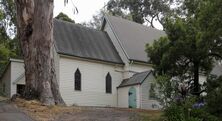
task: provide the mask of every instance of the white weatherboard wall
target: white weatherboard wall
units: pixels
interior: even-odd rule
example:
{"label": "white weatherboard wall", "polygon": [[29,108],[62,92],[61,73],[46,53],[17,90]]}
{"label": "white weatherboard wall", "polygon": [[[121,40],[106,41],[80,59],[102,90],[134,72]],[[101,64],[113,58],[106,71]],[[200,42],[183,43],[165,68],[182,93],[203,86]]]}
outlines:
{"label": "white weatherboard wall", "polygon": [[152,67],[148,65],[142,64],[134,64],[130,65],[130,70],[137,72],[142,72],[150,70],[152,70]]}
{"label": "white weatherboard wall", "polygon": [[[150,88],[151,84],[154,80],[155,79],[153,75],[154,74],[150,74],[144,81],[141,85],[141,89],[140,87],[141,91],[140,90],[141,94],[140,92],[141,96],[141,101],[140,99],[141,103],[141,109],[152,109],[156,110],[160,108],[162,106],[160,106],[158,101],[150,99],[149,96]],[[154,107],[152,106],[157,105]]]}
{"label": "white weatherboard wall", "polygon": [[118,107],[124,108],[128,108],[129,106],[128,100],[129,96],[128,97],[129,91],[129,89],[132,87],[134,87],[136,90],[136,100],[137,108],[140,108],[140,86],[138,85],[133,85],[135,86],[129,86],[118,88]]}
{"label": "white weatherboard wall", "polygon": [[60,57],[58,53],[56,51],[55,45],[53,48],[53,54],[55,66],[56,76],[58,82],[59,84],[59,57]]}
{"label": "white weatherboard wall", "polygon": [[14,96],[12,95],[16,94],[17,89],[17,85],[13,83],[15,80],[23,74],[25,70],[24,69],[24,63],[22,62],[11,61],[11,91],[10,96]]}
{"label": "white weatherboard wall", "polygon": [[[60,76],[59,74],[60,80],[60,91],[63,98],[67,105],[72,105],[74,104],[82,106],[109,106],[116,107],[117,105],[117,88],[115,87],[119,86],[122,80],[122,76],[121,72],[114,71],[122,68],[121,66],[117,66],[106,64],[95,62],[91,62],[83,60],[79,60],[65,57],[60,57]],[[81,91],[75,91],[74,88],[74,73],[78,67],[81,73]],[[105,92],[105,79],[108,72],[109,72],[112,78],[112,93],[110,94]]]}
{"label": "white weatherboard wall", "polygon": [[134,64],[130,64],[128,67],[128,71],[129,69],[127,76],[128,74],[128,78],[132,77],[134,74],[146,71],[152,70],[152,67],[150,65],[140,64],[132,63]]}
{"label": "white weatherboard wall", "polygon": [[199,78],[199,83],[202,85],[207,81],[207,77],[205,75],[201,75],[200,73]]}

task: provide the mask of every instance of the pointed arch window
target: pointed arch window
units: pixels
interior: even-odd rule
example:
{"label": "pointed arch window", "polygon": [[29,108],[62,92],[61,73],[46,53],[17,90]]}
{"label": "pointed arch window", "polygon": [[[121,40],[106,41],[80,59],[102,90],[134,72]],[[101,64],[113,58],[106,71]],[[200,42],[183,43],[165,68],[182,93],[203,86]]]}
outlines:
{"label": "pointed arch window", "polygon": [[112,78],[109,72],[106,76],[106,93],[112,93]]}
{"label": "pointed arch window", "polygon": [[74,86],[75,90],[79,90],[80,92],[81,88],[81,73],[79,69],[77,69],[74,75]]}

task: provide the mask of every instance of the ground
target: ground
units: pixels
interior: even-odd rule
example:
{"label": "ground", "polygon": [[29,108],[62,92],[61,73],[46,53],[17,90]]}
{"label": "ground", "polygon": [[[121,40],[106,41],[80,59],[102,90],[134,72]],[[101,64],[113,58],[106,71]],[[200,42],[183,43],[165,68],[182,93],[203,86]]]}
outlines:
{"label": "ground", "polygon": [[145,111],[133,110],[114,108],[102,108],[84,107],[84,110],[80,111],[82,112],[74,113],[64,113],[63,115],[59,116],[57,120],[55,121],[153,121],[159,117],[160,117],[160,112],[158,111]]}
{"label": "ground", "polygon": [[10,104],[7,102],[5,102],[1,99],[3,98],[0,98],[1,102],[0,100],[0,121],[32,121],[34,120],[27,115],[21,110],[19,108],[18,109],[16,105]]}
{"label": "ground", "polygon": [[[26,121],[32,121],[31,119],[33,119],[39,121],[156,121],[161,115],[161,111],[152,111],[133,109],[113,108],[85,107],[81,107],[73,106],[69,107],[61,106],[45,106],[41,105],[38,101],[33,100],[31,101],[27,101],[23,99],[18,98],[13,102],[9,104],[4,103],[3,105],[17,106],[18,110],[22,110],[23,114],[26,116],[31,116],[30,120],[23,120]],[[2,105],[0,105],[0,111],[1,111]],[[12,121],[14,120],[10,120],[8,121]],[[0,113],[1,116],[1,112]]]}

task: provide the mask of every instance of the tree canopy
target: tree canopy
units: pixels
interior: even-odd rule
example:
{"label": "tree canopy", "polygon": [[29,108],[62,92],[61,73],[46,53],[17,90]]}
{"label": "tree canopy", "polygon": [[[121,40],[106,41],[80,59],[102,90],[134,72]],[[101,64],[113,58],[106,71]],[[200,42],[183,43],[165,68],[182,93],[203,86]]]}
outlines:
{"label": "tree canopy", "polygon": [[[175,12],[177,7],[179,3],[181,3],[181,0],[110,0],[107,5],[107,10],[111,12],[114,15],[118,15],[125,12],[129,12],[131,14],[133,22],[134,21],[141,24],[145,23],[148,23],[150,27],[155,27],[154,25],[154,21],[159,21],[162,25],[164,21],[163,21],[165,17]],[[174,5],[174,7],[171,6]]]}
{"label": "tree canopy", "polygon": [[7,62],[10,57],[16,57],[21,56],[21,52],[20,49],[16,35],[15,17],[15,8],[13,0],[2,0],[0,3],[1,7],[0,8],[0,75],[4,69]]}
{"label": "tree canopy", "polygon": [[76,22],[70,18],[65,14],[61,12],[54,18],[58,19],[69,22],[74,23]]}
{"label": "tree canopy", "polygon": [[168,37],[161,38],[152,45],[147,45],[147,51],[150,58],[150,62],[154,64],[154,68],[155,68],[159,75],[166,74],[172,77],[178,76],[180,80],[184,81],[188,81],[190,87],[190,91],[195,94],[199,95],[203,90],[201,92],[199,85],[199,73],[208,74],[216,60],[221,60],[222,44],[221,35],[222,37],[220,17],[221,19],[221,8],[219,7],[220,3],[216,0],[213,2],[208,0],[204,1],[198,0],[200,1],[192,2],[187,1],[182,4],[187,9],[187,13],[182,16],[175,16],[166,18],[164,24],[164,29]]}

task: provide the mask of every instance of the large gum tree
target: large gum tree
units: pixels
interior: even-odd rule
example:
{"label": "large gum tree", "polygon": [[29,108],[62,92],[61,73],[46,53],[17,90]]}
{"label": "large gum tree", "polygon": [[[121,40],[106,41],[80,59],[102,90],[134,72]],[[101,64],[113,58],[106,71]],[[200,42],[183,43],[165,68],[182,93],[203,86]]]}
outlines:
{"label": "large gum tree", "polygon": [[15,0],[17,15],[17,25],[18,35],[20,42],[24,59],[25,66],[26,88],[24,93],[24,97],[28,99],[38,99],[45,105],[55,105],[53,104],[61,105],[65,104],[63,100],[59,91],[59,88],[55,72],[55,67],[53,55],[53,4],[54,0]]}

